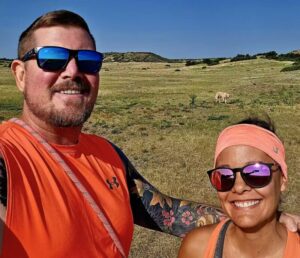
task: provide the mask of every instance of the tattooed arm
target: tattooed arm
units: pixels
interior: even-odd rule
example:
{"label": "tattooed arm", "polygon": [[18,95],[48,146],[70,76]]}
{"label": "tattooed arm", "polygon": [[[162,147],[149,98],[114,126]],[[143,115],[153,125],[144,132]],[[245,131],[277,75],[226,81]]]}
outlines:
{"label": "tattooed arm", "polygon": [[131,205],[135,224],[151,229],[160,231],[182,237],[193,228],[200,226],[218,222],[224,215],[220,209],[203,204],[183,200],[167,196],[161,193],[139,174],[122,151],[117,147],[113,145],[123,162],[126,169],[127,177],[127,182],[130,194]]}

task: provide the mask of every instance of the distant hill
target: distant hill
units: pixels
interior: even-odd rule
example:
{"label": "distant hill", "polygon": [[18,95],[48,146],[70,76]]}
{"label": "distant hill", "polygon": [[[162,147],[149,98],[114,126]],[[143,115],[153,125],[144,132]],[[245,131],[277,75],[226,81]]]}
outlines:
{"label": "distant hill", "polygon": [[7,62],[11,62],[14,60],[12,59],[4,58],[0,58],[0,62],[3,63]]}
{"label": "distant hill", "polygon": [[[104,62],[170,62],[168,63],[177,62],[183,62],[202,63],[206,60],[222,60],[226,58],[220,58],[188,59],[171,59],[165,58],[161,56],[151,52],[123,52],[125,53],[117,52],[107,52],[103,54],[105,55]],[[240,60],[254,59],[258,56],[263,56],[270,59],[285,60],[292,60],[300,58],[300,49],[296,50],[286,53],[288,54],[282,54],[278,55],[275,51],[269,51],[271,52],[257,54],[252,56],[248,55],[237,55],[237,57],[244,57]]]}
{"label": "distant hill", "polygon": [[1,58],[0,59],[0,66],[5,67],[10,67],[10,65],[13,59]]}
{"label": "distant hill", "polygon": [[165,58],[153,53],[149,52],[127,52],[123,53],[117,52],[108,52],[103,55],[105,55],[104,62],[174,62],[173,60]]}
{"label": "distant hill", "polygon": [[[209,65],[206,61],[221,61],[226,58],[191,58],[173,59],[169,59],[156,54],[151,52],[105,52],[104,55],[104,62],[166,62],[170,63],[179,62],[186,62],[189,66],[190,62],[192,64],[205,63]],[[265,58],[278,60],[283,61],[287,60],[290,61],[299,61],[300,57],[300,49],[294,50],[284,54],[278,54],[274,51],[267,52],[265,53],[261,53],[251,56],[247,54],[246,55],[238,54],[235,58],[239,58],[242,60],[257,58],[257,56],[265,57]],[[0,66],[9,66],[13,59],[3,58],[5,57],[0,57]]]}

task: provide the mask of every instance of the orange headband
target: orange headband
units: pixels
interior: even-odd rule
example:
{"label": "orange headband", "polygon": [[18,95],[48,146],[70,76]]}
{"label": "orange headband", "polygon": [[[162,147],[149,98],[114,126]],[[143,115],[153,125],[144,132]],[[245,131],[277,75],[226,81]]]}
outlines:
{"label": "orange headband", "polygon": [[285,160],[285,150],[283,144],[279,138],[275,134],[270,131],[258,126],[250,124],[239,124],[225,128],[220,134],[218,138],[216,146],[214,164],[216,164],[217,158],[224,149],[231,146],[238,145],[247,145],[258,149],[262,151],[271,157],[275,161],[280,165],[283,175],[287,180],[287,166]]}

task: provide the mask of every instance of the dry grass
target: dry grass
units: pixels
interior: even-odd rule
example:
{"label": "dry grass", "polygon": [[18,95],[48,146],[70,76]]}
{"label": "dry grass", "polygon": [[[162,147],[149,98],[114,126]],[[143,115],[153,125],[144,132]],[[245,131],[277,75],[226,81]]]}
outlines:
{"label": "dry grass", "polygon": [[[143,175],[163,192],[170,195],[213,204],[217,204],[216,196],[209,184],[205,171],[212,166],[214,144],[218,133],[222,128],[252,114],[269,114],[278,127],[277,131],[286,144],[290,179],[288,192],[285,197],[284,210],[300,214],[300,181],[299,170],[300,118],[299,114],[300,100],[300,71],[282,73],[280,70],[290,63],[259,59],[232,63],[224,63],[216,66],[204,68],[200,65],[186,67],[182,64],[148,63],[105,63],[101,75],[101,84],[99,96],[93,115],[86,124],[85,131],[103,135],[121,147]],[[136,227],[131,253],[131,257],[175,257],[180,243],[180,239]],[[6,119],[20,112],[20,96],[14,87],[14,83],[7,69],[2,68],[0,72],[0,119]],[[214,103],[215,91],[224,91],[230,93],[232,97],[227,105]]]}

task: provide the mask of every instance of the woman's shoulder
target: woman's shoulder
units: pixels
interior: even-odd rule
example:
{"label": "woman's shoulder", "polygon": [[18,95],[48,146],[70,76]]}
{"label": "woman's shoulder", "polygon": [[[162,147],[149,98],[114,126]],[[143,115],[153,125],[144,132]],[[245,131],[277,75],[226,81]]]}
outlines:
{"label": "woman's shoulder", "polygon": [[194,258],[203,257],[205,251],[213,232],[217,228],[219,224],[212,224],[214,225],[209,225],[194,229],[185,236],[181,244],[181,245],[178,256],[180,258]]}

